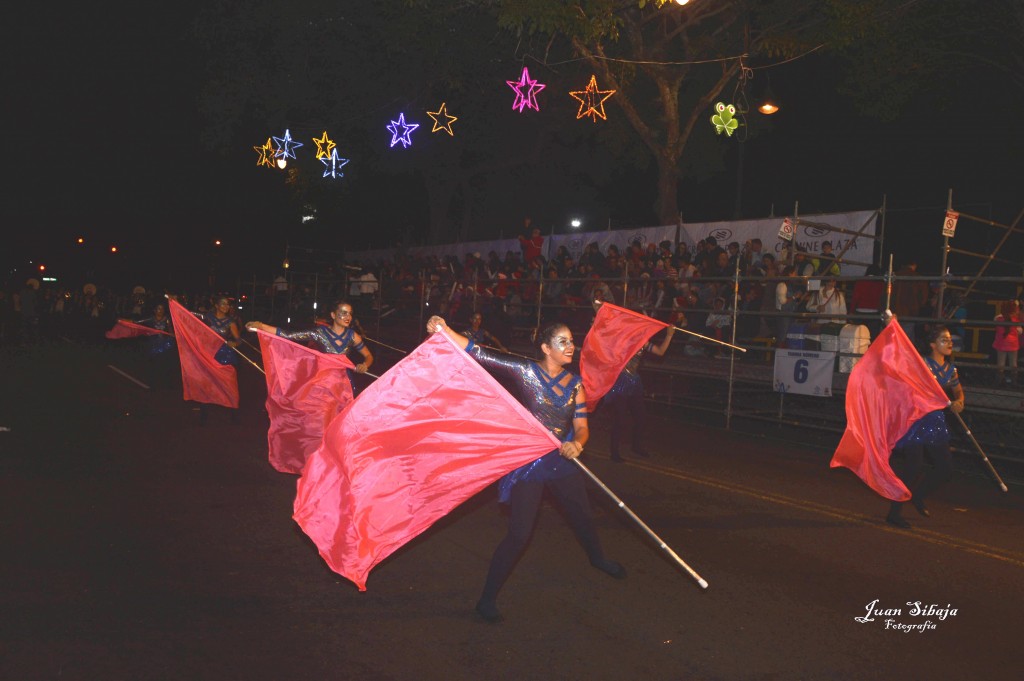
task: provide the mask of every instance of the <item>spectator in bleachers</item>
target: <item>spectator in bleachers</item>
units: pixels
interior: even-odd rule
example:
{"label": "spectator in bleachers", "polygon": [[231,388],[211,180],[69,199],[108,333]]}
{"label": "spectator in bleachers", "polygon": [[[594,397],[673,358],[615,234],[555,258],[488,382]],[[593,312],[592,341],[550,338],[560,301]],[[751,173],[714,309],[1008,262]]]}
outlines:
{"label": "spectator in bleachers", "polygon": [[[997,359],[997,383],[1016,384],[1018,368],[1018,355],[1023,328],[1021,324],[1020,302],[1016,300],[1010,300],[1002,303],[1000,307],[1000,314],[995,317],[995,322],[1010,323],[1018,323],[1014,325],[1002,325],[996,326],[993,347],[996,351]],[[1004,368],[1008,370],[1008,375],[1004,375]]]}
{"label": "spectator in bleachers", "polygon": [[[920,316],[923,308],[928,301],[929,291],[928,283],[924,281],[903,281],[895,280],[892,284],[892,290],[890,308],[909,338],[914,341],[916,337],[916,323],[908,319]],[[895,272],[895,277],[907,277],[918,276],[918,264],[916,259],[911,259],[901,268]]]}
{"label": "spectator in bleachers", "polygon": [[835,279],[830,276],[823,279],[819,290],[813,292],[809,297],[806,304],[806,308],[808,312],[816,313],[824,317],[826,323],[840,324],[845,323],[845,317],[847,313],[847,306],[844,294],[837,288]]}

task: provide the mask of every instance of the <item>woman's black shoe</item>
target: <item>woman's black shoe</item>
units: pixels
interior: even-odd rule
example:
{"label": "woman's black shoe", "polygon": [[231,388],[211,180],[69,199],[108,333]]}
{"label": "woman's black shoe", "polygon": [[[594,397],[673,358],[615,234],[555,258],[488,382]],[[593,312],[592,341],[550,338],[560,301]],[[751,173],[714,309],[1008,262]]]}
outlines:
{"label": "woman's black shoe", "polygon": [[886,517],[886,521],[887,523],[902,529],[911,529],[911,525],[899,514],[890,513]]}
{"label": "woman's black shoe", "polygon": [[493,601],[486,601],[481,600],[475,605],[475,610],[487,623],[496,623],[502,621],[503,618]]}
{"label": "woman's black shoe", "polygon": [[930,517],[930,513],[921,499],[913,498],[911,500],[912,504],[919,514],[924,517]]}

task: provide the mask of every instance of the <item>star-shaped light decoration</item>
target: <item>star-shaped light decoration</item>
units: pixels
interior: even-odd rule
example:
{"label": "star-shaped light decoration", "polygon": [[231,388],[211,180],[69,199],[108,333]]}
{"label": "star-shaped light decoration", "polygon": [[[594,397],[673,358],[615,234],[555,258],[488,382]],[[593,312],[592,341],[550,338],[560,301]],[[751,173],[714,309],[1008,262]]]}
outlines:
{"label": "star-shaped light decoration", "polygon": [[603,91],[599,90],[596,81],[596,75],[593,74],[585,90],[581,91],[570,91],[569,93],[572,97],[580,102],[580,106],[577,116],[577,120],[589,115],[595,123],[598,117],[604,120],[607,120],[604,108],[604,102],[617,92],[615,90]]}
{"label": "star-shaped light decoration", "polygon": [[[448,114],[446,110],[446,103],[442,103],[437,112],[431,112],[427,111],[427,114],[434,120],[434,124],[431,133],[443,130],[453,137],[453,132],[450,125],[459,119]],[[438,119],[444,119],[443,123]]]}
{"label": "star-shaped light decoration", "polygon": [[330,158],[330,151],[335,148],[336,144],[328,138],[328,134],[324,130],[322,138],[312,138],[317,146],[316,158],[319,160]]}
{"label": "star-shaped light decoration", "polygon": [[511,88],[516,91],[516,96],[512,108],[518,110],[521,114],[525,108],[531,108],[539,112],[539,106],[536,99],[536,94],[543,90],[547,86],[529,77],[528,69],[524,67],[519,81],[506,81]]}
{"label": "star-shaped light decoration", "polygon": [[275,148],[271,138],[268,138],[265,144],[261,146],[254,146],[253,149],[260,155],[257,163],[257,167],[264,166],[274,169],[275,165],[273,159],[275,155]]}
{"label": "star-shaped light decoration", "polygon": [[277,144],[277,149],[274,157],[280,157],[296,159],[294,150],[305,145],[293,140],[290,135],[290,131],[286,129],[285,134],[283,138],[273,137],[273,139]]}
{"label": "star-shaped light decoration", "polygon": [[339,158],[337,149],[333,147],[329,156],[320,160],[324,165],[325,169],[323,177],[340,178],[344,176],[340,169],[349,162],[349,159]]}
{"label": "star-shaped light decoration", "polygon": [[411,133],[420,126],[412,122],[407,124],[404,118],[404,113],[400,113],[398,121],[391,121],[387,128],[392,134],[392,139],[390,145],[393,148],[397,143],[401,142],[403,146],[407,148],[412,144],[411,139]]}

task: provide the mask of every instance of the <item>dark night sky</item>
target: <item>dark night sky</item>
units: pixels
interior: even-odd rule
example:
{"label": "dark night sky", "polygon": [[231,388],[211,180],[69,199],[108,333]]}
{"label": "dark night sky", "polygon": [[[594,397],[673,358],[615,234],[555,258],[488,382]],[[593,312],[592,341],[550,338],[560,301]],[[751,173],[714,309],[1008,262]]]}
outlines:
{"label": "dark night sky", "polygon": [[[102,9],[74,4],[59,14],[41,7],[17,9],[5,48],[5,152],[10,166],[2,212],[6,246],[0,260],[6,274],[19,261],[52,259],[81,234],[98,253],[115,243],[151,258],[153,243],[175,257],[198,256],[216,236],[234,244],[236,260],[253,272],[277,257],[285,239],[301,243],[304,234],[283,229],[273,196],[252,182],[253,151],[245,148],[229,160],[208,152],[201,144],[197,97],[204,69],[185,39],[198,2],[148,5],[122,3]],[[915,106],[896,122],[886,123],[850,116],[848,105],[834,93],[832,77],[823,61],[808,59],[772,71],[772,86],[785,108],[773,120],[773,130],[746,142],[744,196],[745,217],[788,214],[799,200],[801,213],[872,209],[888,196],[890,237],[903,248],[912,243],[938,254],[938,224],[950,187],[960,210],[1009,223],[1021,208],[1021,96],[1005,98],[999,80],[984,73],[949,84],[958,92],[947,111]],[[708,181],[684,183],[681,204],[687,221],[732,219],[736,182],[735,154],[729,154],[726,170]],[[638,203],[632,224],[642,223],[654,196],[635,199],[650,176],[638,171],[603,192],[623,223],[630,223],[630,201]],[[495,225],[509,235],[519,227],[522,215],[509,215],[507,224]],[[504,83],[496,83],[496,96],[506,96]]]}

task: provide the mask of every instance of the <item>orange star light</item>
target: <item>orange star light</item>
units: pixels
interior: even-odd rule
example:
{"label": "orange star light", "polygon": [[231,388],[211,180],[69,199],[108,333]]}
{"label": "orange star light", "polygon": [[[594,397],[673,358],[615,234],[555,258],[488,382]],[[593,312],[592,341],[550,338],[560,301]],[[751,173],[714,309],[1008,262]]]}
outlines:
{"label": "orange star light", "polygon": [[324,131],[321,139],[312,138],[317,146],[316,158],[321,160],[330,158],[332,149],[336,146],[335,142],[329,139],[326,131]]}
{"label": "orange star light", "polygon": [[274,146],[270,137],[263,146],[255,146],[252,148],[260,154],[259,158],[257,162],[257,166],[265,166],[273,169],[275,165],[273,160],[274,156]]}
{"label": "orange star light", "polygon": [[[447,132],[450,136],[454,136],[450,125],[459,119],[448,114],[446,110],[446,103],[442,103],[437,112],[426,112],[434,121],[432,133],[441,130]],[[444,123],[439,122],[441,118],[445,119]]]}
{"label": "orange star light", "polygon": [[596,75],[593,74],[585,90],[581,91],[569,91],[569,95],[580,102],[580,107],[578,112],[577,119],[581,119],[585,116],[591,116],[593,122],[596,122],[597,116],[606,121],[606,115],[604,109],[604,102],[617,92],[615,90],[603,91],[599,91],[596,81]]}

